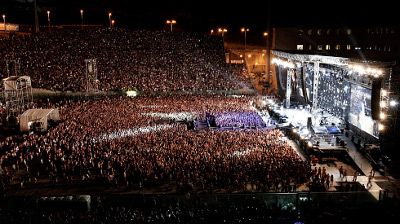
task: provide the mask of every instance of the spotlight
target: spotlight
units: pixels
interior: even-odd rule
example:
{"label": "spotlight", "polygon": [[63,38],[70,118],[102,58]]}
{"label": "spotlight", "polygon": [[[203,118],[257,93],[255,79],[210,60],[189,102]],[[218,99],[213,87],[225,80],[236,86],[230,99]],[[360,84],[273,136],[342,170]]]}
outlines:
{"label": "spotlight", "polygon": [[387,96],[387,90],[383,89],[381,90],[382,96],[385,96],[383,97]]}
{"label": "spotlight", "polygon": [[398,102],[394,100],[391,100],[389,103],[390,106],[393,107],[397,106]]}
{"label": "spotlight", "polygon": [[386,119],[386,114],[382,112],[380,114],[380,119],[382,120]]}
{"label": "spotlight", "polygon": [[384,126],[383,124],[379,123],[378,125],[378,129],[379,131],[383,131],[385,127]]}

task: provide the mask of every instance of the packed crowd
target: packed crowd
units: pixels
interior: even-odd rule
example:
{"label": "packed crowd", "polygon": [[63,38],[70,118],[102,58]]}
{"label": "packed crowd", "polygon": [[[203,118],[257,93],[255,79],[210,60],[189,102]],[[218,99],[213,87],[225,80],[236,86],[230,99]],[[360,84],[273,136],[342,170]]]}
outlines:
{"label": "packed crowd", "polygon": [[[64,101],[56,105],[61,110],[62,122],[44,134],[32,134],[21,136],[11,136],[0,142],[0,166],[6,184],[33,182],[46,180],[69,183],[76,181],[103,181],[114,186],[148,186],[175,185],[178,189],[189,185],[191,190],[209,192],[218,189],[230,191],[243,191],[250,185],[252,190],[286,192],[296,190],[296,186],[307,181],[310,175],[310,165],[302,160],[283,138],[282,133],[278,130],[240,130],[218,131],[207,130],[189,131],[185,124],[177,123],[173,115],[179,112],[185,112],[199,118],[207,112],[218,113],[225,111],[250,111],[250,97],[237,98],[225,97],[184,96],[179,98],[166,97],[125,99],[119,98],[72,102]],[[170,114],[172,116],[148,116],[152,114]],[[18,179],[22,174],[26,175],[24,179]]]}
{"label": "packed crowd", "polygon": [[[243,68],[231,67],[225,63],[225,57],[222,39],[218,37],[194,33],[173,33],[161,31],[146,31],[142,30],[134,31],[122,29],[92,29],[87,30],[65,30],[50,32],[43,32],[29,36],[14,36],[0,40],[0,53],[5,60],[0,60],[0,68],[6,68],[6,61],[18,60],[20,69],[18,75],[31,75],[33,87],[65,91],[84,91],[86,86],[86,74],[85,59],[97,59],[97,84],[100,90],[108,90],[136,88],[140,91],[147,92],[165,92],[179,90],[189,90],[193,91],[237,89],[250,86],[243,77]],[[6,75],[6,71],[0,69],[0,74]]]}

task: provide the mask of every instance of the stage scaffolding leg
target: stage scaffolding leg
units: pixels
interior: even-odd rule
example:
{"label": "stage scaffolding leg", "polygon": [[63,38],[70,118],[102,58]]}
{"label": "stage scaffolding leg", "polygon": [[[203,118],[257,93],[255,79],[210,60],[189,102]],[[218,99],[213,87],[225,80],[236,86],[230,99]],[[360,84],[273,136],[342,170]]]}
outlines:
{"label": "stage scaffolding leg", "polygon": [[86,69],[85,68],[86,76],[86,82],[85,89],[87,94],[97,92],[98,90],[97,68],[97,60],[95,59],[85,59]]}

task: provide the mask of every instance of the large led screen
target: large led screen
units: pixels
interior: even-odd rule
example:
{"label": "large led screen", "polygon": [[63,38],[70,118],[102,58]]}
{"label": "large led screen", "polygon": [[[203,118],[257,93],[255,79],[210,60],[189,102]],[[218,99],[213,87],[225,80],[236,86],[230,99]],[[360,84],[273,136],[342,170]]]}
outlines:
{"label": "large led screen", "polygon": [[372,119],[371,112],[371,93],[372,93],[371,89],[366,88],[355,84],[351,84],[351,92],[350,107],[349,122],[364,131],[376,137],[378,136],[377,122]]}

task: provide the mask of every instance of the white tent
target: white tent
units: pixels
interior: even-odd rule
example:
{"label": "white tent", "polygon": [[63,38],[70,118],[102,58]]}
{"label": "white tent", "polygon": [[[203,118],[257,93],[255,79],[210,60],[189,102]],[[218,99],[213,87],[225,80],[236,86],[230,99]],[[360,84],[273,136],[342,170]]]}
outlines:
{"label": "white tent", "polygon": [[30,126],[33,122],[37,122],[40,123],[40,128],[41,126],[42,130],[47,130],[48,124],[48,120],[53,120],[57,121],[61,119],[59,117],[59,113],[58,109],[30,109],[26,111],[20,116],[20,130],[23,131],[28,131],[30,130]]}
{"label": "white tent", "polygon": [[17,90],[21,88],[31,86],[31,80],[29,76],[11,76],[7,78],[5,78],[3,79],[4,85],[4,90],[7,91],[12,91]]}

